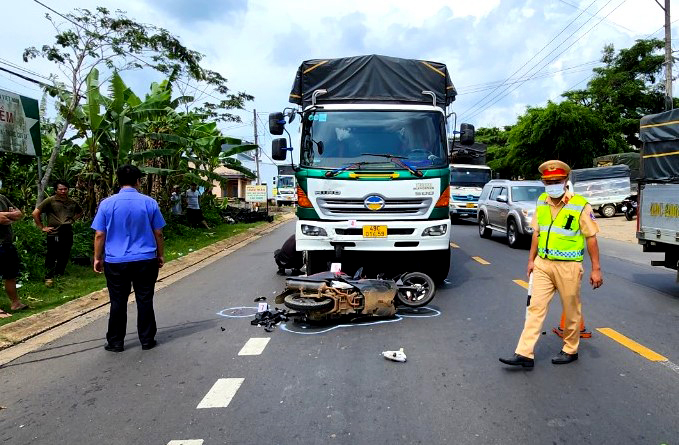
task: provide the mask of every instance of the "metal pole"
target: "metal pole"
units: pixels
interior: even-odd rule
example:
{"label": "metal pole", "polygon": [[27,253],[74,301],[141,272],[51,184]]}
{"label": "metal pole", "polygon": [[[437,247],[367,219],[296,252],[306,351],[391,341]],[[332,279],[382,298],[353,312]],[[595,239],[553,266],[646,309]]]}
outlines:
{"label": "metal pole", "polygon": [[672,50],[671,41],[670,0],[665,0],[665,7],[663,8],[665,13],[665,58],[666,70],[665,93],[665,109],[669,110],[673,109],[672,74]]}
{"label": "metal pole", "polygon": [[260,172],[259,159],[258,133],[257,130],[257,116],[256,109],[253,109],[254,136],[254,142],[257,147],[255,153],[256,170],[257,180],[257,185],[261,184]]}
{"label": "metal pole", "polygon": [[38,203],[37,201],[36,206],[41,203],[40,202],[40,196],[42,180],[42,173],[41,156],[36,156],[37,160],[37,185]]}

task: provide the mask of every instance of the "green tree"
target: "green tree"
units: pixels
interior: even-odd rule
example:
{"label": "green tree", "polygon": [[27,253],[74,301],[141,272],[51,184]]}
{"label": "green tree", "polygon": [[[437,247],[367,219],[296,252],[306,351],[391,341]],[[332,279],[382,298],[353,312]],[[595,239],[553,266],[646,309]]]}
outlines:
{"label": "green tree", "polygon": [[544,161],[550,159],[559,159],[567,163],[573,168],[583,168],[592,166],[593,158],[605,153],[604,139],[605,139],[604,123],[598,114],[588,107],[567,101],[557,104],[549,102],[545,108],[528,108],[527,112],[518,118],[518,122],[509,132],[509,149],[506,156],[507,165],[511,165],[511,176],[520,176],[526,178],[535,178],[538,174],[537,168]]}
{"label": "green tree", "polygon": [[604,140],[605,154],[631,151],[633,147],[639,148],[641,144],[637,136],[639,128],[639,120],[641,116],[660,112],[664,110],[664,85],[663,76],[664,56],[662,52],[664,41],[656,39],[638,40],[632,47],[623,49],[616,53],[613,45],[605,45],[601,61],[606,65],[592,69],[594,74],[585,89],[568,91],[562,94],[569,101],[584,106],[596,112],[604,122],[606,136]]}
{"label": "green tree", "polygon": [[[226,80],[220,75],[201,66],[203,56],[199,53],[189,49],[165,29],[132,21],[121,10],[113,14],[107,8],[99,7],[94,11],[79,9],[65,15],[66,22],[57,21],[48,14],[46,16],[57,32],[54,43],[40,48],[29,47],[23,53],[24,62],[37,57],[42,57],[56,64],[63,75],[63,79],[54,76],[54,87],[47,89],[57,98],[60,116],[54,142],[42,180],[38,188],[38,200],[43,199],[45,187],[49,182],[58,159],[64,139],[79,111],[79,106],[87,94],[87,78],[94,68],[107,68],[110,72],[150,67],[167,75],[174,81],[190,78],[195,84],[206,83],[220,94],[227,94]],[[229,96],[215,105],[215,113],[229,107],[241,108],[244,102],[253,98],[243,92],[233,96]]]}
{"label": "green tree", "polygon": [[510,150],[509,141],[509,132],[512,126],[505,126],[501,128],[494,127],[490,128],[479,128],[476,132],[476,141],[487,145],[486,163],[494,172],[499,174],[503,178],[511,178],[515,175],[512,166],[509,162],[509,154]]}

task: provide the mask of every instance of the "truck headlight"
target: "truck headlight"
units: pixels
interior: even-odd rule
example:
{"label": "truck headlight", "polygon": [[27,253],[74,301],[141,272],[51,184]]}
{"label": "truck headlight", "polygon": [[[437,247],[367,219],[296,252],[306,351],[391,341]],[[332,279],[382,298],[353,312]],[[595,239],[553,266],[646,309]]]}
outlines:
{"label": "truck headlight", "polygon": [[442,224],[440,225],[432,226],[427,228],[422,232],[422,236],[441,236],[446,234],[447,232],[447,226],[446,224]]}
{"label": "truck headlight", "polygon": [[303,224],[302,223],[301,228],[302,234],[309,236],[327,236],[327,232],[323,228],[315,226]]}

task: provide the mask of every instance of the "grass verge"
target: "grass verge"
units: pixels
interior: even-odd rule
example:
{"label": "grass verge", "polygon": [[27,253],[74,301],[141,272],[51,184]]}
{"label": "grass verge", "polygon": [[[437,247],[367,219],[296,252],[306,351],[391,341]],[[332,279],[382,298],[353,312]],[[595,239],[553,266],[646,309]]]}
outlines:
{"label": "grass verge", "polygon": [[[25,282],[18,290],[19,296],[22,301],[31,307],[27,310],[15,312],[10,311],[9,302],[3,286],[0,292],[0,309],[14,313],[12,317],[0,319],[0,326],[58,306],[79,297],[104,288],[106,284],[104,274],[97,274],[89,267],[69,264],[66,270],[66,275],[55,279],[53,287],[47,288],[43,282],[33,281]],[[169,225],[164,232],[166,238],[165,245],[165,256],[166,262],[179,258],[189,253],[266,223],[260,222],[245,224],[223,224],[211,229],[199,229],[178,225]]]}

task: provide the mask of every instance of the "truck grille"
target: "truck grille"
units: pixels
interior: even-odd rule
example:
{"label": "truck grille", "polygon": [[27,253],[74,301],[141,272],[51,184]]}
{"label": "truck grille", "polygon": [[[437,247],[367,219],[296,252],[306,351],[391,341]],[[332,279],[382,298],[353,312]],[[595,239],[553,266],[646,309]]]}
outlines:
{"label": "truck grille", "polygon": [[469,202],[476,202],[480,199],[478,197],[470,195],[454,195],[453,194],[452,199],[456,201]]}
{"label": "truck grille", "polygon": [[418,216],[426,214],[431,205],[432,198],[413,198],[385,199],[385,206],[380,210],[374,211],[365,207],[363,199],[352,199],[328,198],[326,199],[316,199],[321,212],[325,215],[332,216],[339,216],[357,214],[390,215],[399,215]]}

